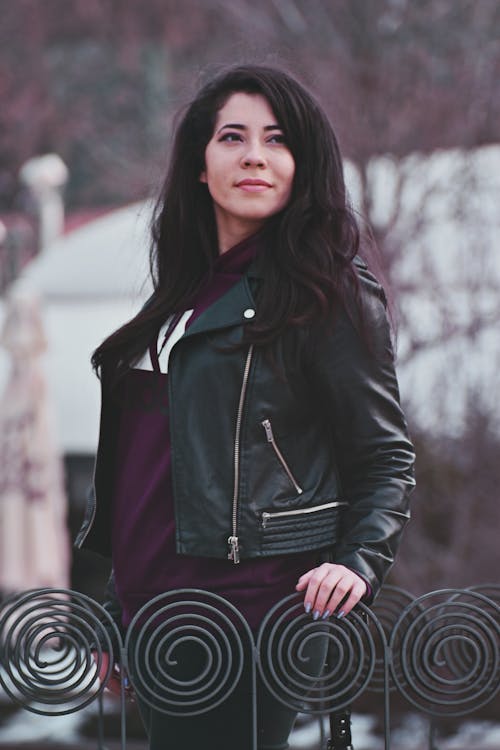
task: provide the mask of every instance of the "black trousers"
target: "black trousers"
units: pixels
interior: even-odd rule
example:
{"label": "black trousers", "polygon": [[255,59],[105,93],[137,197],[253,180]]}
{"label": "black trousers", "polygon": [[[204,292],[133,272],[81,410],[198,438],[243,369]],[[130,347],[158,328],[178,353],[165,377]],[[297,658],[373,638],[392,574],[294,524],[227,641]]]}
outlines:
{"label": "black trousers", "polygon": [[[251,675],[251,654],[246,654],[245,663],[239,682],[230,696],[214,709],[195,716],[172,716],[152,707],[138,695],[137,702],[149,741],[149,750],[251,750],[253,732],[252,711],[253,701],[256,700],[257,714],[257,750],[287,750],[289,737],[297,715],[297,711],[284,705],[271,694],[257,673],[257,691],[254,699]],[[206,656],[195,644],[186,642],[176,647],[174,664],[169,664],[169,676],[184,683],[189,682],[204,669]],[[312,677],[320,675],[326,656],[326,638],[316,638],[307,647],[305,661],[302,654],[300,668]]]}

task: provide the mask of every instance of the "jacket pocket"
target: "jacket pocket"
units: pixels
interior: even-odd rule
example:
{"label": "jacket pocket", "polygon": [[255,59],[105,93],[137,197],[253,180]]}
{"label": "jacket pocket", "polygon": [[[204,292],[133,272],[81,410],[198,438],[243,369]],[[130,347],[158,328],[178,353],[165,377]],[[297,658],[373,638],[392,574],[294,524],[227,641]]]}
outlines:
{"label": "jacket pocket", "polygon": [[276,511],[264,511],[261,516],[261,533],[262,551],[277,554],[304,551],[335,545],[339,540],[342,510],[348,505],[345,501],[335,500],[315,506],[290,510]]}
{"label": "jacket pocket", "polygon": [[303,490],[294,476],[289,466],[276,442],[273,432],[271,422],[270,420],[266,418],[261,423],[264,428],[267,440],[271,446],[277,458],[288,477],[297,494],[302,494]]}

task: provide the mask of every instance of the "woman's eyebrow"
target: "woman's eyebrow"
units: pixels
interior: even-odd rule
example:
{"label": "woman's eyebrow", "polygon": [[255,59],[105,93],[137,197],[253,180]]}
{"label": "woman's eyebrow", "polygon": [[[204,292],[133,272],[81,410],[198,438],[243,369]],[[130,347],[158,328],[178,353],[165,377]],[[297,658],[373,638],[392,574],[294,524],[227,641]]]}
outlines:
{"label": "woman's eyebrow", "polygon": [[[224,128],[229,128],[243,131],[247,129],[247,126],[243,124],[233,123],[228,123],[220,127],[217,131],[217,133],[221,132]],[[267,125],[263,128],[264,131],[279,130],[281,131],[282,129],[279,125],[275,124]]]}

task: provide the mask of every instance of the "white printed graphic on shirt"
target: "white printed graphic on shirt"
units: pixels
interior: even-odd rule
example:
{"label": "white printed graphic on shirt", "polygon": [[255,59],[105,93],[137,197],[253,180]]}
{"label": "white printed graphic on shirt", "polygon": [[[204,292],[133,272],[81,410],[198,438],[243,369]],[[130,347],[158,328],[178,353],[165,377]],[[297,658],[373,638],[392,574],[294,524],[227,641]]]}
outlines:
{"label": "white printed graphic on shirt", "polygon": [[[170,354],[173,347],[178,340],[182,337],[185,332],[187,323],[195,310],[191,309],[185,311],[170,334],[166,343],[159,355],[159,364],[161,373],[167,373]],[[151,371],[153,367],[150,356],[148,349],[134,368]],[[159,332],[157,343],[157,351],[159,351],[163,343],[165,334],[173,316],[170,316],[161,328]]]}

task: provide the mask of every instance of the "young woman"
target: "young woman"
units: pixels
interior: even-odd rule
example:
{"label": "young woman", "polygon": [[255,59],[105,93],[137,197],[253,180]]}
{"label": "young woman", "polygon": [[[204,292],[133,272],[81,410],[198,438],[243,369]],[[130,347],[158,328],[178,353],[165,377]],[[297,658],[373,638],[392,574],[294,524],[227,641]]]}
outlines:
{"label": "young woman", "polygon": [[[186,110],[178,126],[170,164],[153,226],[152,265],[155,292],[136,317],[106,339],[94,353],[92,362],[102,381],[102,413],[94,492],[77,544],[113,557],[115,595],[107,604],[125,628],[144,603],[161,592],[183,587],[204,588],[222,595],[236,605],[255,630],[273,603],[296,590],[303,593],[305,610],[314,619],[346,616],[359,600],[372,601],[392,562],[408,513],[414,455],[400,406],[384,292],[359,256],[359,232],[346,196],[341,157],[331,124],[314,98],[286,72],[262,66],[239,66],[225,71],[203,87]],[[226,728],[239,718],[233,702],[229,711],[223,703],[214,726],[208,714],[188,722],[168,716],[149,717],[151,748],[164,747],[167,734],[172,748],[211,747],[243,747]],[[278,703],[259,722],[259,748],[285,748],[294,715]]]}

